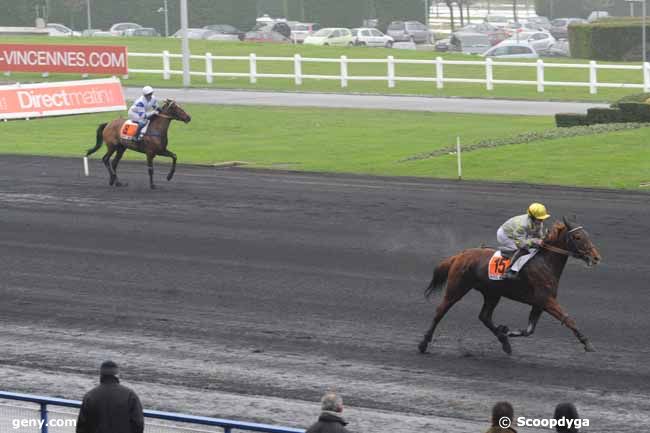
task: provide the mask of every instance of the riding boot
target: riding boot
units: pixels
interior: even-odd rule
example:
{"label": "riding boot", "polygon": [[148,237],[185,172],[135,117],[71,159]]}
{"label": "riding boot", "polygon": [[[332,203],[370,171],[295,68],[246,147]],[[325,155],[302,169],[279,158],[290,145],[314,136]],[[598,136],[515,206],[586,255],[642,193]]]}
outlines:
{"label": "riding boot", "polygon": [[142,135],[141,137],[141,132],[145,125],[146,124],[138,123],[138,127],[137,129],[134,137],[134,141],[137,143],[141,143],[143,139]]}
{"label": "riding boot", "polygon": [[521,249],[516,250],[512,256],[510,260],[510,264],[508,268],[505,272],[503,276],[504,279],[514,279],[518,278],[518,271],[513,270],[512,267],[517,260],[521,257],[529,253],[528,249],[524,248],[519,248]]}

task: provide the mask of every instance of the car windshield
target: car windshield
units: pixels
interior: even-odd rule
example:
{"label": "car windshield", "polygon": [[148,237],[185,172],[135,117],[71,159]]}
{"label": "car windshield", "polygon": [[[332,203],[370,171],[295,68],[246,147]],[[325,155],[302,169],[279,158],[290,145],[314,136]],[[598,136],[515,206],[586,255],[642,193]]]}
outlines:
{"label": "car windshield", "polygon": [[356,37],[359,33],[359,29],[351,29],[351,31],[352,35]]}
{"label": "car windshield", "polygon": [[402,22],[394,22],[389,25],[388,30],[399,30],[404,28],[404,23]]}
{"label": "car windshield", "polygon": [[314,36],[319,37],[326,37],[330,35],[333,31],[333,29],[325,28],[327,29],[322,29],[315,33]]}

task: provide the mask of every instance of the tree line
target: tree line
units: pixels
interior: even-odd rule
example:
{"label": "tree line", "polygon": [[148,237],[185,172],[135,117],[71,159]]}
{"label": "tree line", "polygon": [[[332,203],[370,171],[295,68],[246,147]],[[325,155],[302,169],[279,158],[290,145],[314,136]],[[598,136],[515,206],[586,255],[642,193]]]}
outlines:
{"label": "tree line", "polygon": [[[363,20],[373,18],[379,20],[379,27],[385,29],[389,22],[395,20],[417,20],[425,23],[425,0],[224,0],[188,0],[188,10],[190,27],[200,27],[210,24],[230,24],[247,31],[255,24],[255,19],[265,13],[275,17],[285,17],[290,20],[319,23],[323,26],[358,27],[363,24]],[[62,23],[76,29],[87,29],[86,0],[0,0],[0,10],[5,11],[0,16],[0,26],[33,26],[37,16],[45,17],[48,22]],[[147,27],[153,27],[162,33],[164,29],[164,14],[157,11],[163,7],[164,0],[90,0],[92,28],[106,29],[116,22],[135,22]],[[170,31],[174,33],[180,26],[180,0],[168,0],[168,10]]]}

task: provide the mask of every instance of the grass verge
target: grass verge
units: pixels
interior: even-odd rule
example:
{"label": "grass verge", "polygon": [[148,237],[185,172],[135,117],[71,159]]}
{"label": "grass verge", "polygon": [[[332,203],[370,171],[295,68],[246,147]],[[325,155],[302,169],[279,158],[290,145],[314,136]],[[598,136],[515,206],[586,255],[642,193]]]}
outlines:
{"label": "grass verge", "polygon": [[[472,115],[363,110],[251,107],[186,105],[193,118],[190,124],[174,123],[170,131],[170,149],[177,153],[181,163],[216,164],[225,161],[247,161],[250,166],[297,170],[447,178],[456,178],[456,160],[454,154],[419,160],[407,160],[412,156],[442,149],[454,143],[457,135],[461,135],[464,144],[471,145],[486,139],[503,139],[525,133],[546,131],[553,126],[553,119],[544,117]],[[463,172],[466,179],[525,182],[615,188],[637,189],[641,183],[650,181],[650,147],[646,144],[647,128],[583,137],[562,138],[476,150],[463,155]],[[94,143],[95,126],[114,117],[110,112],[103,114],[0,123],[3,139],[0,143],[0,153],[81,157]],[[142,155],[127,151],[126,159],[143,159]],[[102,150],[92,157],[101,158]]]}

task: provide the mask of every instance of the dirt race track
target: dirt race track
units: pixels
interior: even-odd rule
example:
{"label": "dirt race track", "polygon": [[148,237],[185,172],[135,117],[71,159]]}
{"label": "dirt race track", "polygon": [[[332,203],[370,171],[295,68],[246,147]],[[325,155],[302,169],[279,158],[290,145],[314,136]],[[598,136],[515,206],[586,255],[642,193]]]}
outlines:
{"label": "dirt race track", "polygon": [[[1,156],[0,165],[1,280],[0,285],[0,389],[79,399],[96,381],[98,363],[110,357],[123,366],[123,382],[135,389],[149,408],[304,427],[316,419],[319,395],[332,386],[344,396],[351,429],[358,432],[484,432],[492,403],[510,399],[518,416],[549,418],[557,402],[575,401],[582,417],[590,419],[589,432],[641,432],[650,424],[650,307],[648,247],[650,194],[354,176],[303,174],[180,166],[172,183],[162,180],[168,167],[157,164],[158,191],[148,190],[145,163],[122,163],[122,179],[130,182],[129,188],[110,189],[105,170],[97,159],[91,161],[91,177],[83,178],[81,160]],[[594,269],[570,260],[560,287],[560,301],[599,351],[586,354],[571,332],[544,314],[534,337],[512,340],[514,352],[509,358],[477,318],[482,299],[472,292],[452,310],[440,326],[429,355],[417,354],[416,345],[429,324],[439,295],[430,303],[422,297],[435,262],[465,247],[494,242],[496,227],[508,217],[521,212],[531,200],[545,201],[554,216],[576,214],[602,252],[604,263]],[[529,308],[506,300],[496,309],[495,322],[517,328],[525,326]]]}

